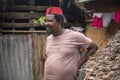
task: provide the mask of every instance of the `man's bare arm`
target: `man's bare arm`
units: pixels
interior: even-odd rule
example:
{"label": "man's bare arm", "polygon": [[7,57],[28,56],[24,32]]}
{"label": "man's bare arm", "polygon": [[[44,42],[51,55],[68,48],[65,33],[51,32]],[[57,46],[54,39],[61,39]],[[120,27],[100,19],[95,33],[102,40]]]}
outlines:
{"label": "man's bare arm", "polygon": [[88,60],[89,56],[91,56],[98,50],[98,46],[93,42],[92,42],[87,49],[87,51],[83,58],[79,61],[78,69],[80,69],[81,66]]}

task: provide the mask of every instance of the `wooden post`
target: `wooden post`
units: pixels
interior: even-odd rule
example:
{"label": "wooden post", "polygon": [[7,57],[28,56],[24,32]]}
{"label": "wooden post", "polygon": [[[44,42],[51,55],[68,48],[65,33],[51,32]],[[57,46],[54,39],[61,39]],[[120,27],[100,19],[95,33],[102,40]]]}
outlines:
{"label": "wooden post", "polygon": [[[14,6],[14,0],[12,0],[12,6]],[[15,21],[16,20],[12,19],[12,23],[15,23]],[[14,9],[12,9],[12,12],[14,12]],[[13,31],[15,31],[15,28],[13,28]]]}
{"label": "wooden post", "polygon": [[[30,8],[33,8],[35,4],[34,0],[30,0]],[[32,19],[31,20],[30,18],[29,23],[32,23]],[[30,13],[34,13],[34,9],[33,12],[31,9]],[[35,28],[31,28],[29,29],[33,31],[34,29]]]}

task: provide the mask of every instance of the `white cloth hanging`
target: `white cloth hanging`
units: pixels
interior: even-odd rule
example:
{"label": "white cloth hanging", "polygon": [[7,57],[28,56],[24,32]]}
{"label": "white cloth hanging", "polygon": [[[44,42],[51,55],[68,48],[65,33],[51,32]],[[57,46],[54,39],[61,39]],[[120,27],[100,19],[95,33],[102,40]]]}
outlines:
{"label": "white cloth hanging", "polygon": [[113,13],[103,13],[103,27],[108,27],[113,17]]}

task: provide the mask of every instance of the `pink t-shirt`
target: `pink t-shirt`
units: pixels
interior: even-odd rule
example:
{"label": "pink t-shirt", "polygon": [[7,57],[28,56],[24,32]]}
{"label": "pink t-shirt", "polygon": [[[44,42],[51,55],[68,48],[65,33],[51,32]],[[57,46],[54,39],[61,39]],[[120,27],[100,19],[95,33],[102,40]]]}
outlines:
{"label": "pink t-shirt", "polygon": [[47,38],[46,53],[47,57],[45,62],[44,73],[44,80],[75,80],[77,74],[78,62],[80,59],[80,54],[79,52],[80,48],[84,48],[85,49],[91,44],[92,40],[84,36],[84,34],[77,32],[71,31],[73,30],[66,29],[64,33],[59,36],[55,37],[52,35],[51,35]]}

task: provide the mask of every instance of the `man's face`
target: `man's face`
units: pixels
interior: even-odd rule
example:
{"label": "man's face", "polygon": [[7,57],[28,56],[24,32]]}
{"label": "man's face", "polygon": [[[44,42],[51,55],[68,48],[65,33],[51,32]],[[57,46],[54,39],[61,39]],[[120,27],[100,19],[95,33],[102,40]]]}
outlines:
{"label": "man's face", "polygon": [[48,32],[49,33],[53,33],[56,29],[58,25],[55,19],[53,14],[48,14],[47,16],[46,14],[45,24],[46,28]]}

